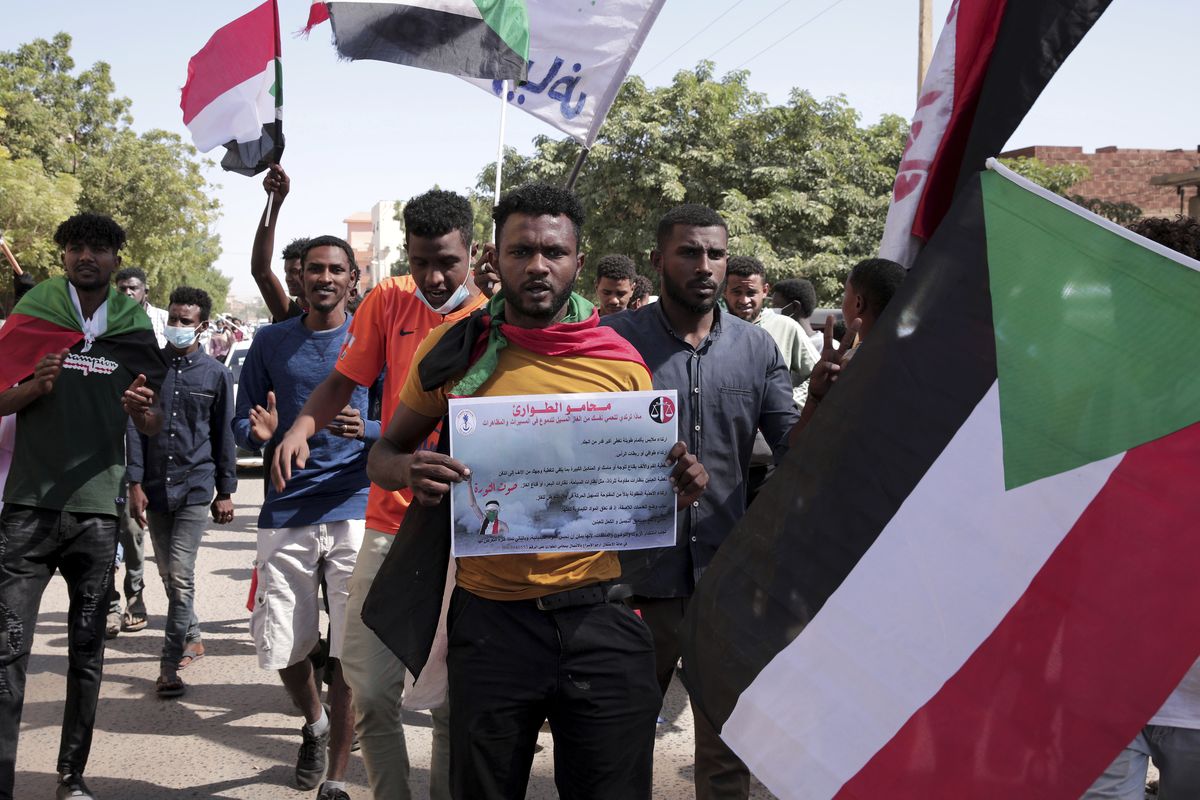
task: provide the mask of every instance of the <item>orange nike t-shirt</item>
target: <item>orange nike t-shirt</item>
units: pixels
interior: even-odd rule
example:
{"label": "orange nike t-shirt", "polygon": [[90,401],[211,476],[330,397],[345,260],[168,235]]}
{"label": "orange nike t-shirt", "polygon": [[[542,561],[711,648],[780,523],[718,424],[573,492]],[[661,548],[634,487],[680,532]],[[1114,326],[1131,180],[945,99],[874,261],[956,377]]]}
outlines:
{"label": "orange nike t-shirt", "polygon": [[[478,293],[455,311],[444,316],[433,311],[414,294],[416,284],[410,274],[385,279],[366,295],[354,315],[335,368],[344,376],[363,386],[372,385],[386,366],[387,370],[382,401],[382,424],[385,430],[393,414],[417,349],[429,332],[444,322],[457,322],[485,304],[486,298]],[[411,492],[387,492],[373,483],[370,488],[366,518],[366,527],[390,534],[397,533],[411,500]],[[437,447],[437,431],[422,446],[431,449]]]}

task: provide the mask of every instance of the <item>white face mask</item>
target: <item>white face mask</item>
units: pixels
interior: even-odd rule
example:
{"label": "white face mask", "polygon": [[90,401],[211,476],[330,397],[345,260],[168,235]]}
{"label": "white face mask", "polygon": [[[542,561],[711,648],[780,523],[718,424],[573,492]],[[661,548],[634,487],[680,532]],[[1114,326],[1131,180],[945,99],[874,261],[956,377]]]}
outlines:
{"label": "white face mask", "polygon": [[195,342],[200,332],[199,328],[193,328],[168,325],[164,327],[163,334],[169,344],[180,350],[185,350]]}
{"label": "white face mask", "polygon": [[470,295],[468,284],[472,279],[472,272],[469,271],[465,279],[451,296],[439,307],[433,307],[426,298],[418,285],[415,290],[415,296],[431,310],[435,313],[443,315],[451,313],[464,303]]}

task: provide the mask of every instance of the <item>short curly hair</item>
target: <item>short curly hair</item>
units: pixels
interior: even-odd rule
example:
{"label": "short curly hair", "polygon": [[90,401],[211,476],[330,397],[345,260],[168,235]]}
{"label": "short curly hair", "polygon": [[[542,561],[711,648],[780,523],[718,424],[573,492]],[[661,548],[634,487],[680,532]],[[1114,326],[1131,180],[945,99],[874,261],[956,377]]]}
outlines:
{"label": "short curly hair", "polygon": [[207,321],[211,315],[212,301],[207,292],[199,288],[184,286],[174,288],[169,297],[168,305],[194,305],[200,308],[200,321]]}
{"label": "short curly hair", "polygon": [[565,216],[572,222],[578,247],[585,218],[585,213],[582,205],[574,193],[569,190],[543,183],[528,183],[503,195],[493,210],[492,217],[496,225],[496,237],[498,242],[505,223],[512,214],[517,213],[533,216]]}
{"label": "short curly hair", "polygon": [[1129,225],[1128,229],[1155,242],[1194,259],[1200,259],[1200,222],[1193,218],[1180,215],[1174,218],[1145,218]]}
{"label": "short curly hair", "polygon": [[623,280],[634,281],[636,274],[636,269],[633,260],[627,256],[619,254],[609,254],[602,257],[597,261],[596,268],[597,275],[596,280],[598,285],[600,280],[605,278],[617,281]]}
{"label": "short curly hair", "polygon": [[740,255],[729,257],[727,261],[727,276],[749,277],[756,276],[763,276],[765,282],[765,268],[759,259],[749,256]]}
{"label": "short curly hair", "polygon": [[727,231],[727,225],[720,215],[710,207],[699,204],[684,204],[675,207],[666,212],[659,220],[656,232],[656,242],[661,249],[677,224],[695,227],[719,227]]}
{"label": "short curly hair", "polygon": [[282,260],[287,261],[295,259],[302,259],[304,251],[310,239],[306,237],[301,237],[291,240],[283,249],[281,254]]}
{"label": "short curly hair", "polygon": [[773,285],[772,291],[786,301],[787,306],[795,302],[800,308],[800,316],[806,319],[812,316],[817,304],[815,288],[809,280],[802,278],[790,278],[779,281]]}
{"label": "short curly hair", "polygon": [[653,285],[649,279],[639,274],[634,277],[634,284],[631,296],[630,302],[636,302],[653,295],[654,291]]}
{"label": "short curly hair", "polygon": [[54,243],[62,249],[71,244],[101,245],[111,247],[115,253],[126,243],[126,234],[123,228],[110,217],[106,215],[91,213],[82,213],[70,217],[59,225],[54,235]]}
{"label": "short curly hair", "polygon": [[454,192],[438,189],[432,189],[412,199],[404,205],[402,214],[405,228],[405,237],[418,236],[424,238],[439,238],[454,231],[458,231],[465,246],[469,248],[471,244],[474,217],[469,201],[464,197]]}

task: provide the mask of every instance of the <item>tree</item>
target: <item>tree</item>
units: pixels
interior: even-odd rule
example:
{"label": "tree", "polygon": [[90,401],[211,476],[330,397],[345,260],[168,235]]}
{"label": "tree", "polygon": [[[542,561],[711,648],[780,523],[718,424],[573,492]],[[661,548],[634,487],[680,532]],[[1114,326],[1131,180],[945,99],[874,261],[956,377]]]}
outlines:
{"label": "tree", "polygon": [[223,310],[230,282],[211,266],[220,252],[219,239],[211,229],[219,214],[219,203],[210,197],[214,188],[202,175],[196,151],[174,134],[157,130],[138,135],[131,130],[130,101],[117,95],[108,65],[101,61],[75,75],[70,36],[61,32],[50,40],[38,39],[0,55],[0,107],[6,111],[0,135],[0,181],[0,227],[7,227],[17,256],[40,279],[56,273],[57,257],[50,239],[55,225],[78,210],[110,214],[126,229],[128,240],[123,260],[147,270],[153,303],[164,305],[171,289],[182,283],[198,286],[212,294],[215,311]]}
{"label": "tree", "polygon": [[108,63],[99,62],[75,77],[71,73],[75,65],[69,53],[72,37],[60,32],[51,40],[37,39],[11,52],[0,52],[0,105],[8,110],[6,129],[0,143],[8,148],[14,158],[34,158],[41,162],[48,173],[75,173],[83,156],[105,146],[116,132],[131,124],[128,98],[114,96],[115,88]]}
{"label": "tree", "polygon": [[[856,261],[876,254],[908,126],[902,118],[888,115],[872,126],[860,127],[860,117],[841,96],[819,101],[806,92],[794,89],[785,105],[773,106],[748,87],[749,72],[735,71],[715,80],[712,64],[704,61],[693,70],[678,72],[671,85],[650,90],[637,76],[626,80],[575,185],[588,216],[583,248],[596,256],[613,251],[632,256],[646,275],[652,274],[648,258],[657,219],[671,207],[684,202],[702,203],[720,210],[730,226],[730,252],[757,256],[766,264],[770,280],[802,275],[813,280],[823,303],[838,299],[846,272]],[[562,184],[580,149],[572,140],[538,137],[529,158],[507,149],[503,174],[506,189],[534,179]],[[476,200],[489,208],[495,165],[491,163],[478,176]],[[590,273],[581,280],[586,287],[595,277]]]}
{"label": "tree", "polygon": [[81,210],[107,214],[122,223],[129,237],[123,258],[125,264],[139,266],[147,272],[152,302],[164,307],[172,289],[183,284],[206,290],[214,300],[214,311],[223,311],[230,280],[211,266],[220,253],[219,237],[211,230],[219,214],[219,203],[208,194],[214,189],[204,178],[194,157],[196,151],[176,134],[154,129],[140,136],[123,129],[105,150],[84,160],[79,175],[83,190],[79,205]]}

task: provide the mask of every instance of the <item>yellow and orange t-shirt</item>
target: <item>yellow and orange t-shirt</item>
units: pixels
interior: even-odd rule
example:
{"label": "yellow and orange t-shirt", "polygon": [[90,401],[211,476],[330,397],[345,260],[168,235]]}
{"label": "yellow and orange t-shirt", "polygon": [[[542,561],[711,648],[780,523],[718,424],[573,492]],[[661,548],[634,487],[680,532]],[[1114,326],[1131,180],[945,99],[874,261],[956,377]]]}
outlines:
{"label": "yellow and orange t-shirt", "polygon": [[[398,398],[418,348],[429,332],[444,322],[458,322],[487,302],[483,294],[478,294],[452,313],[444,316],[433,311],[415,295],[415,282],[409,274],[385,279],[367,294],[355,313],[335,368],[344,376],[365,387],[373,384],[386,365],[387,370],[382,401],[382,424],[385,431],[398,402]],[[388,492],[372,483],[368,499],[366,527],[393,535],[399,528],[411,500],[411,492]],[[436,431],[424,445],[431,449],[436,447],[437,435]]]}
{"label": "yellow and orange t-shirt", "polygon": [[[457,559],[457,584],[484,598],[499,600],[524,600],[619,577],[621,570],[619,559],[614,552],[592,552],[542,553],[467,557]],[[575,355],[545,356],[521,347],[510,341],[499,353],[497,368],[473,396],[479,397],[617,391],[643,391],[653,389],[650,375],[644,365],[634,362]],[[423,390],[416,370],[412,370],[400,393],[400,401],[419,414],[440,418],[448,412],[448,385],[427,392]],[[419,362],[452,326],[448,324],[435,329],[421,345],[414,357],[414,364]]]}

